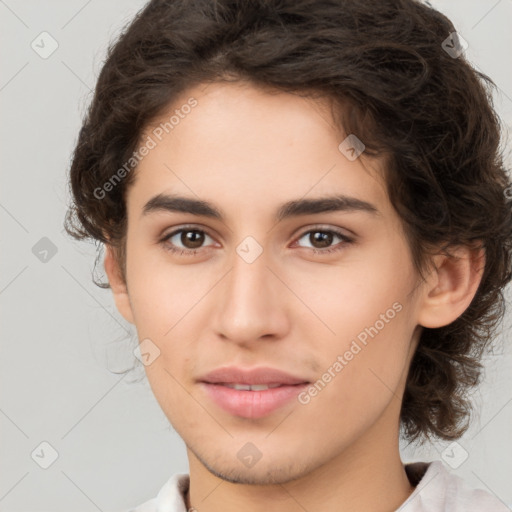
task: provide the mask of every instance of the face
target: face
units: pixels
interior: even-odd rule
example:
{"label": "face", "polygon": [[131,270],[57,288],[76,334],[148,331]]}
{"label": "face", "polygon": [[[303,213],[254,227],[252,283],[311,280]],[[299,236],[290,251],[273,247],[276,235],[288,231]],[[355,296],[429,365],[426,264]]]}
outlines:
{"label": "face", "polygon": [[[141,161],[126,198],[128,221],[126,273],[127,294],[116,293],[117,306],[126,319],[135,324],[139,339],[150,345],[146,375],[161,407],[193,456],[214,473],[228,480],[251,483],[282,482],[296,478],[351,450],[369,450],[395,436],[404,382],[413,350],[413,341],[418,318],[417,279],[401,222],[389,201],[378,162],[364,157],[349,159],[338,147],[346,136],[335,130],[324,103],[291,94],[265,92],[252,86],[231,83],[191,89],[145,132],[156,144]],[[310,385],[285,386],[286,390],[236,391],[222,386],[220,401],[213,398],[213,386],[199,381],[212,370],[233,366],[245,369],[268,367],[285,372]],[[150,201],[159,194],[207,202],[218,217],[206,209],[187,211],[186,201]],[[169,131],[154,129],[171,117],[177,108],[182,114]],[[315,201],[345,196],[334,208]],[[181,108],[192,97],[197,102],[193,108]],[[250,464],[247,455],[260,459]]]}

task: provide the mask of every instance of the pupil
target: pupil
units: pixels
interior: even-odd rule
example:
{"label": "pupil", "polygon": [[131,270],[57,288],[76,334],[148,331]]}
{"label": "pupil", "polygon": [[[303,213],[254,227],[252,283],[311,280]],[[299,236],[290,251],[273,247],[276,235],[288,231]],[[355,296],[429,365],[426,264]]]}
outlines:
{"label": "pupil", "polygon": [[204,234],[197,231],[187,231],[182,234],[182,242],[186,247],[191,248],[197,248],[201,246],[204,240]]}
{"label": "pupil", "polygon": [[315,240],[315,242],[320,242],[320,247],[325,247],[329,246],[332,242],[332,235],[331,233],[319,232],[312,233],[312,234]]}

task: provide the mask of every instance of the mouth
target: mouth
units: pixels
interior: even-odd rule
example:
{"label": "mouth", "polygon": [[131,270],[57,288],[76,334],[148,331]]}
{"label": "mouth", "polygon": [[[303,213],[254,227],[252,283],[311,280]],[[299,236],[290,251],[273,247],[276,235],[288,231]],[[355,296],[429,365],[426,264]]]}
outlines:
{"label": "mouth", "polygon": [[215,383],[218,385],[222,385],[233,389],[251,391],[261,391],[275,388],[285,386],[285,384],[278,383],[265,385],[266,384],[252,384],[254,385],[239,383]]}
{"label": "mouth", "polygon": [[267,416],[289,403],[305,388],[309,385],[309,382],[305,382],[293,384],[284,384],[280,383],[268,384],[220,383],[203,382],[200,385],[208,398],[210,400],[220,408],[232,415],[245,418],[254,419]]}

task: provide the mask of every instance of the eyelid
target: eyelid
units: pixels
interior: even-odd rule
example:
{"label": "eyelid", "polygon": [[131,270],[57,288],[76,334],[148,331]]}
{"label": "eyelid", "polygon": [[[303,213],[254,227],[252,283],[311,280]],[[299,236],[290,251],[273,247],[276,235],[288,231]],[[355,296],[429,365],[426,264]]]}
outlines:
{"label": "eyelid", "polygon": [[205,226],[198,224],[184,224],[186,225],[181,225],[173,227],[170,231],[162,233],[159,238],[167,238],[176,234],[180,232],[189,230],[190,231],[199,231],[203,232],[212,238],[215,238],[209,233],[209,229]]}
{"label": "eyelid", "polygon": [[295,238],[299,238],[308,233],[312,231],[325,231],[337,233],[346,237],[347,238],[355,239],[356,235],[353,231],[346,229],[348,228],[343,228],[336,226],[321,224],[316,224],[309,226],[303,231],[299,231],[298,234],[294,235]]}

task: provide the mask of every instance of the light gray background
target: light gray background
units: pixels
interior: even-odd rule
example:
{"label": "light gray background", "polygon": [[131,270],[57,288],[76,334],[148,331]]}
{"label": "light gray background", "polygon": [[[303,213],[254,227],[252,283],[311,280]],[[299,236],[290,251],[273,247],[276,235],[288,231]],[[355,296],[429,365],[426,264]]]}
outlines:
{"label": "light gray background", "polygon": [[[1,446],[0,469],[0,511],[118,511],[153,497],[172,473],[189,471],[184,446],[163,415],[146,382],[128,383],[131,378],[114,373],[132,362],[127,336],[135,341],[134,332],[116,311],[110,290],[100,290],[90,279],[96,252],[95,245],[71,241],[62,228],[67,202],[66,174],[74,143],[109,41],[146,2],[142,0],[38,0],[0,0],[0,21],[1,180],[0,201],[1,243],[0,304],[1,308],[0,409]],[[501,344],[487,360],[485,383],[473,397],[477,408],[472,429],[459,441],[458,455],[462,447],[470,456],[454,472],[464,477],[470,485],[487,489],[512,506],[512,354],[509,331],[511,314],[510,305]],[[509,58],[512,48],[512,0],[462,0],[431,2],[451,18],[469,46],[466,53],[472,62],[493,78],[500,89],[495,103],[506,125],[512,126],[512,75]],[[404,461],[439,459],[450,443],[443,442],[424,450],[404,449]],[[51,56],[44,60],[30,46],[43,30],[49,32],[60,46]],[[43,264],[31,250],[45,236],[57,247],[57,253]],[[58,453],[58,459],[47,469],[43,469],[33,460],[47,461],[51,451],[39,445],[46,440]]]}

